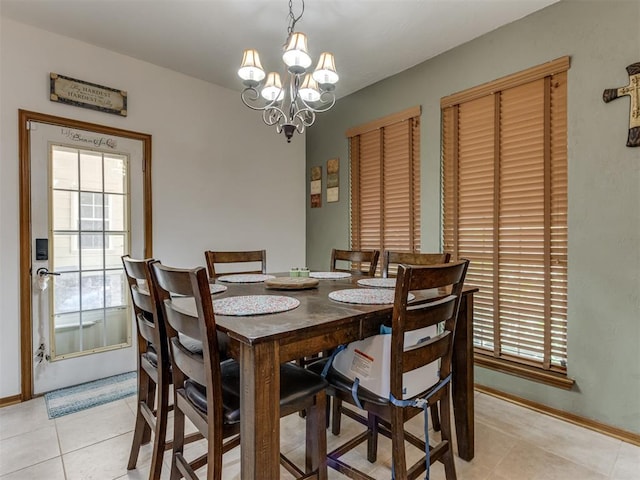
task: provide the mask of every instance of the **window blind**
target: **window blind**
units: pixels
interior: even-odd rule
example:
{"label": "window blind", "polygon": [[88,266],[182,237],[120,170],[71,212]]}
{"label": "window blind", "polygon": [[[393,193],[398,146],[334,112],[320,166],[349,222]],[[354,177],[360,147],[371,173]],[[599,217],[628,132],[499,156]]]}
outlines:
{"label": "window blind", "polygon": [[351,174],[351,249],[391,249],[401,251],[420,251],[420,194],[419,151],[420,145],[419,122],[420,108],[416,107],[347,131],[350,144]]}
{"label": "window blind", "polygon": [[443,213],[443,248],[455,258],[467,258],[471,261],[465,282],[480,288],[474,299],[474,344],[477,352],[564,373],[566,369],[567,271],[567,202],[566,71],[569,67],[568,57],[555,61],[470,90],[442,99]]}

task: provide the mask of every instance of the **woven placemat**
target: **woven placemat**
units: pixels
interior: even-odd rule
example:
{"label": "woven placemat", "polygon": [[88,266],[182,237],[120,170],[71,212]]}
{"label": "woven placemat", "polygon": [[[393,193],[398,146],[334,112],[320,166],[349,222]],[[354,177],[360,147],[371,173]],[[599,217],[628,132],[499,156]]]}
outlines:
{"label": "woven placemat", "polygon": [[230,274],[218,277],[216,280],[231,283],[256,283],[263,282],[266,280],[276,278],[272,275],[258,274]]}
{"label": "woven placemat", "polygon": [[[334,291],[329,293],[329,298],[336,301],[344,303],[365,304],[394,304],[395,290],[388,289],[368,288],[363,289],[347,289]],[[408,301],[415,299],[414,295],[410,293],[408,295]]]}
{"label": "woven placemat", "polygon": [[351,274],[347,272],[311,272],[309,277],[320,279],[342,279],[351,277]]}
{"label": "woven placemat", "polygon": [[249,295],[230,297],[212,301],[215,314],[219,315],[242,316],[258,315],[276,313],[291,310],[299,306],[300,302],[294,298],[285,296],[267,295]]}
{"label": "woven placemat", "polygon": [[395,288],[396,282],[396,278],[365,278],[363,279],[359,279],[357,282],[358,285],[371,287],[382,288]]}

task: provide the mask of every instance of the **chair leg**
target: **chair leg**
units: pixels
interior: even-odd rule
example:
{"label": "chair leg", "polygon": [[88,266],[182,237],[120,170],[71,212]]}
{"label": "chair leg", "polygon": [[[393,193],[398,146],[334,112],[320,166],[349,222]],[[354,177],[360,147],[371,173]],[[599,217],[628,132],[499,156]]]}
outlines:
{"label": "chair leg", "polygon": [[306,456],[305,463],[306,473],[317,472],[317,480],[327,480],[327,469],[326,456],[327,452],[326,435],[326,393],[324,390],[316,394],[314,405],[306,411]]}
{"label": "chair leg", "polygon": [[155,435],[150,469],[149,476],[149,480],[160,480],[166,441],[167,420],[169,403],[169,378],[160,378],[158,388],[158,406],[156,414],[156,422]]}
{"label": "chair leg", "polygon": [[367,458],[370,463],[375,463],[377,460],[378,434],[378,418],[374,415],[372,413],[368,413],[368,431],[367,454]]}
{"label": "chair leg", "polygon": [[333,397],[332,402],[332,428],[331,430],[333,435],[339,435],[341,430],[342,400],[338,399],[337,397]]}
{"label": "chair leg", "polygon": [[440,420],[438,412],[438,407],[437,405],[433,405],[433,406],[429,408],[431,416],[433,430],[436,431],[440,431],[441,429]]}
{"label": "chair leg", "polygon": [[174,430],[173,445],[170,480],[179,480],[182,476],[181,472],[178,469],[176,461],[176,455],[183,455],[185,430],[185,417],[183,412],[177,407],[177,395],[174,395]]}
{"label": "chair leg", "polygon": [[[208,424],[207,459],[206,458],[207,470],[207,480],[222,480],[223,441],[222,434],[220,431],[216,431],[215,425]],[[195,464],[193,469],[196,469]]]}
{"label": "chair leg", "polygon": [[404,419],[402,407],[398,407],[392,406],[390,418],[392,439],[392,467],[395,472],[395,480],[407,480],[407,467],[405,451]]}
{"label": "chair leg", "polygon": [[448,448],[441,458],[445,468],[445,476],[446,480],[457,480],[453,453],[450,404],[450,385],[447,385],[443,394],[439,402],[441,421],[441,439],[448,442]]}
{"label": "chair leg", "polygon": [[128,470],[136,468],[137,461],[140,449],[142,444],[148,443],[150,437],[151,429],[141,411],[143,403],[146,403],[150,388],[153,383],[143,369],[138,368],[138,386],[136,416],[132,445],[127,466]]}

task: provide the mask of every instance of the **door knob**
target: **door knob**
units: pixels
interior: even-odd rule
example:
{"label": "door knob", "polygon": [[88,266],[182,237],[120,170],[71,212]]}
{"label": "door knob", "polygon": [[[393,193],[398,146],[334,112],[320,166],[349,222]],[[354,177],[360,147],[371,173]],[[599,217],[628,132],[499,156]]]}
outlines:
{"label": "door knob", "polygon": [[53,275],[58,276],[61,274],[56,272],[51,272],[45,267],[40,267],[36,272],[36,274],[40,277],[50,276]]}

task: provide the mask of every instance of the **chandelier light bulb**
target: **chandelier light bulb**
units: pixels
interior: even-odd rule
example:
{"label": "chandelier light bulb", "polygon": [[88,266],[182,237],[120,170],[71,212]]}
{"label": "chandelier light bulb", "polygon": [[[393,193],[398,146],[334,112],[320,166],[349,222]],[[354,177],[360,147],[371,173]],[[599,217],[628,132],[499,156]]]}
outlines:
{"label": "chandelier light bulb", "polygon": [[270,102],[277,101],[282,101],[284,97],[284,92],[279,74],[275,72],[270,72],[267,77],[265,85],[261,91],[261,96],[266,100]]}
{"label": "chandelier light bulb", "polygon": [[239,77],[242,79],[244,84],[250,86],[255,86],[265,78],[265,73],[261,64],[258,52],[254,49],[248,49],[244,51],[242,63],[238,73]]}
{"label": "chandelier light bulb", "polygon": [[305,34],[300,32],[294,32],[291,36],[282,58],[285,64],[289,67],[289,71],[296,74],[304,73],[308,67],[312,64],[312,60],[308,53],[307,44],[307,39]]}
{"label": "chandelier light bulb", "polygon": [[311,75],[307,74],[301,86],[299,91],[300,95],[304,101],[309,102],[315,102],[320,100],[321,95],[318,89],[317,82],[313,79]]}
{"label": "chandelier light bulb", "polygon": [[313,77],[319,85],[334,85],[338,82],[339,78],[336,70],[334,56],[328,52],[321,53],[321,55],[315,70],[313,73]]}

